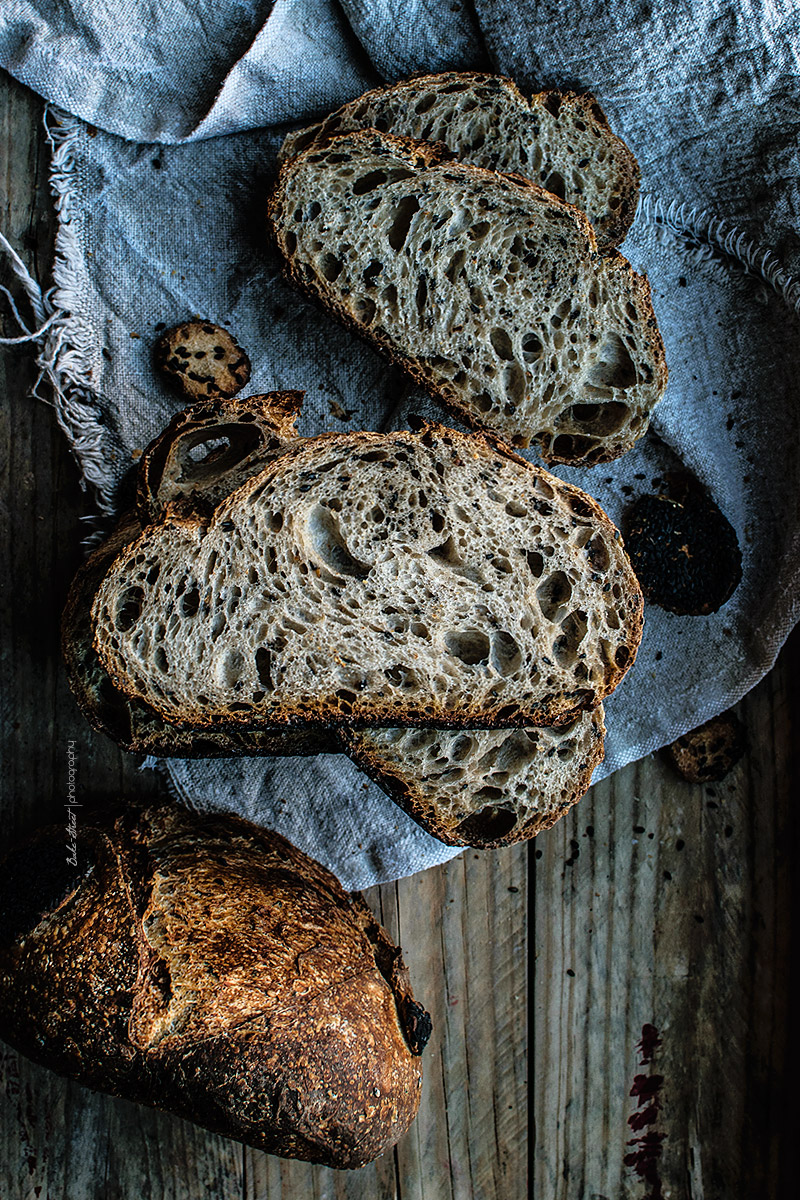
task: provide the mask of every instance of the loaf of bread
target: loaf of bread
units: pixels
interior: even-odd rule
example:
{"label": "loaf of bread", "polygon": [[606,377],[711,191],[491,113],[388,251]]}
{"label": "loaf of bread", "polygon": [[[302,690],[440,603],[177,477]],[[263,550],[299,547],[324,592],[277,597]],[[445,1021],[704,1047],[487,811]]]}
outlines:
{"label": "loaf of bread", "polygon": [[490,430],[519,448],[535,444],[545,461],[593,464],[611,460],[626,452],[644,432],[667,379],[664,351],[651,303],[649,285],[615,250],[601,256],[586,215],[526,180],[439,158],[439,148],[370,130],[341,135],[284,163],[268,204],[269,222],[289,279],[373,343],[470,426]]}
{"label": "loaf of bread", "polygon": [[45,829],[6,856],[0,872],[0,1011],[4,1039],[37,1062],[99,1090],[164,1109],[268,1152],[345,1169],[371,1161],[399,1140],[417,1113],[421,1081],[420,1054],[431,1029],[429,1017],[413,998],[402,957],[359,897],[349,898],[332,874],[280,837],[232,816],[199,816],[171,805],[80,819],[74,852],[66,855],[62,828]]}
{"label": "loaf of bread", "polygon": [[420,433],[345,433],[298,440],[218,505],[211,516],[170,513],[119,552],[98,588],[92,614],[95,650],[116,687],[172,723],[197,728],[424,725],[489,728],[566,722],[613,691],[633,660],[641,634],[642,599],[617,531],[594,501],[487,438],[426,424]]}
{"label": "loaf of bread", "polygon": [[639,169],[633,154],[611,130],[599,105],[592,95],[546,90],[526,98],[510,79],[485,74],[446,72],[412,78],[368,93],[348,103],[321,122],[288,135],[280,152],[279,162],[286,161],[312,145],[319,146],[334,135],[368,128],[445,146],[460,160],[489,170],[522,175],[585,212],[593,226],[601,249],[621,243],[632,222],[638,199]]}

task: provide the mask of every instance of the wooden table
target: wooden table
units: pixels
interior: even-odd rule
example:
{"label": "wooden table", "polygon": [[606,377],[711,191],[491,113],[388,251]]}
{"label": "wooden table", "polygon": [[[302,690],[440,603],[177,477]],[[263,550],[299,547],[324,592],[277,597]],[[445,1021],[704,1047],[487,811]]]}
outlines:
{"label": "wooden table", "polygon": [[[0,1196],[5,1200],[198,1200],[301,1200],[521,1200],[532,1191],[537,1200],[644,1200],[646,1196],[717,1200],[788,1195],[797,1162],[797,1133],[781,1140],[796,1073],[796,1039],[789,1040],[790,1000],[797,997],[794,908],[798,894],[789,872],[798,852],[797,793],[799,638],[793,637],[769,677],[738,708],[751,740],[749,754],[722,784],[702,788],[682,781],[656,756],[633,765],[595,787],[566,818],[532,844],[493,852],[467,851],[445,866],[368,892],[368,901],[406,953],[417,994],[431,1010],[435,1031],[425,1057],[425,1085],[419,1119],[394,1152],[359,1172],[343,1173],[272,1158],[153,1110],[99,1095],[31,1064],[0,1043],[4,1081],[0,1143]],[[58,614],[79,557],[80,515],[91,509],[51,409],[27,395],[36,375],[30,349],[0,350],[3,564],[0,578],[2,613],[2,804],[6,840],[63,817],[68,742],[77,743],[80,794],[87,803],[107,797],[155,795],[159,779],[87,727],[67,690],[58,655]],[[48,282],[53,224],[40,100],[4,75],[0,80],[0,227],[38,279]],[[651,1134],[661,1157],[632,1140]],[[655,1121],[636,1130],[636,1114],[648,1113]]]}

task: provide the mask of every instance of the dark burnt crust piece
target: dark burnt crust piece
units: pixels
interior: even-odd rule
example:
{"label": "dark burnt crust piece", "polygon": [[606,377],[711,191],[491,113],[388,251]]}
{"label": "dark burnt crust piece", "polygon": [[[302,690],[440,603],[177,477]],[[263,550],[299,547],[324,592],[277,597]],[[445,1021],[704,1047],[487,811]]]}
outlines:
{"label": "dark burnt crust piece", "polygon": [[742,723],[732,710],[728,710],[678,738],[664,749],[664,755],[671,764],[687,781],[697,784],[717,782],[723,779],[743,756],[747,748],[746,732]]}
{"label": "dark burnt crust piece", "polygon": [[742,556],[735,530],[704,488],[693,477],[680,473],[666,479],[668,494],[646,494],[639,497],[624,514],[623,523],[628,554],[646,599],[677,615],[707,615],[717,611],[730,599],[742,577]]}
{"label": "dark burnt crust piece", "polygon": [[557,111],[562,107],[579,111],[585,120],[600,127],[617,163],[621,175],[620,203],[595,224],[596,233],[605,246],[615,246],[621,243],[632,225],[638,203],[640,170],[637,160],[625,143],[612,131],[606,116],[594,95],[588,92],[580,93],[570,89],[561,90],[547,89],[533,92],[528,99],[513,80],[501,76],[472,72],[445,72],[437,74],[414,74],[407,80],[373,89],[349,102],[320,122],[289,135],[279,153],[279,166],[313,145],[322,144],[338,134],[361,127],[349,118],[354,109],[390,97],[397,97],[398,103],[406,92],[413,95],[425,87],[438,88],[457,84],[467,88],[484,88],[496,92],[506,90],[516,99],[534,109],[539,105]]}
{"label": "dark burnt crust piece", "polygon": [[[64,864],[63,829],[43,829],[6,858],[0,882],[0,908],[5,916],[0,937],[0,1003],[6,1040],[35,1061],[100,1090],[166,1110],[268,1152],[347,1169],[365,1165],[395,1143],[413,1120],[419,1103],[422,1032],[427,1014],[413,998],[402,956],[359,899],[352,901],[330,873],[280,837],[233,816],[197,816],[171,804],[143,810],[129,808],[85,817],[78,826],[76,869]],[[181,942],[182,917],[198,935]],[[172,901],[179,893],[181,912],[171,925]],[[343,1023],[351,1037],[334,1032]]]}
{"label": "dark burnt crust piece", "polygon": [[373,753],[349,737],[346,730],[340,734],[344,750],[359,768],[372,779],[420,826],[445,844],[453,846],[470,846],[484,849],[497,848],[527,840],[552,827],[588,790],[594,770],[604,758],[604,726],[601,719],[597,724],[591,752],[576,770],[571,796],[559,803],[555,811],[537,816],[518,826],[515,822],[507,832],[508,821],[503,814],[513,815],[512,811],[499,804],[488,804],[481,810],[462,821],[454,824],[444,822],[437,810],[403,774],[378,753]]}
{"label": "dark burnt crust piece", "polygon": [[245,386],[250,379],[251,367],[249,358],[229,331],[209,321],[193,320],[180,323],[161,334],[154,348],[154,364],[171,387],[189,401],[233,396]]}
{"label": "dark burnt crust piece", "polygon": [[[297,436],[295,427],[304,396],[303,391],[277,391],[245,397],[219,397],[198,401],[177,413],[160,435],[153,440],[142,455],[137,475],[137,505],[142,525],[160,519],[168,502],[189,494],[208,512],[232,488],[221,483],[237,468],[254,473],[262,462]],[[213,451],[197,466],[188,459],[188,452],[204,442],[206,433],[218,439],[227,434],[230,444],[228,449]],[[214,486],[218,478],[221,486]]]}
{"label": "dark burnt crust piece", "polygon": [[[514,702],[498,703],[490,709],[471,710],[466,703],[461,710],[438,713],[431,706],[417,707],[410,703],[403,713],[364,701],[357,695],[336,697],[336,712],[317,702],[297,701],[281,721],[260,719],[251,713],[231,712],[198,716],[171,714],[169,724],[198,731],[247,729],[256,730],[305,729],[332,732],[338,727],[405,726],[460,728],[512,728],[533,725],[557,726],[567,724],[614,690],[635,659],[643,628],[643,597],[638,589],[619,599],[625,605],[629,637],[618,649],[616,666],[609,669],[601,692],[584,687],[548,695],[534,708],[521,709]],[[542,475],[563,493],[573,496],[579,505],[619,541],[619,532],[594,499],[521,458],[499,438],[482,433],[462,435],[435,422],[425,423],[422,439],[434,450],[440,437],[447,444],[453,436],[475,439],[475,446],[509,457],[535,476]],[[304,447],[346,448],[356,435],[366,444],[384,445],[387,440],[400,440],[413,436],[404,431],[381,433],[362,431],[357,435],[349,433],[326,433],[304,441]],[[184,526],[189,533],[203,532],[209,523],[194,512],[178,511],[168,507],[160,526]],[[135,680],[121,676],[105,658],[96,634],[93,645],[116,689],[130,699],[141,701]],[[238,490],[243,493],[261,484],[276,467],[274,462]],[[147,528],[139,539],[146,548]]]}
{"label": "dark burnt crust piece", "polygon": [[[381,326],[365,326],[333,295],[325,291],[312,276],[302,271],[288,252],[283,250],[275,219],[280,203],[278,196],[283,175],[292,171],[294,159],[289,158],[280,166],[277,183],[270,194],[267,204],[267,227],[270,244],[282,262],[283,273],[288,282],[368,344],[377,347],[391,364],[404,370],[414,382],[442,404],[444,408],[472,431],[491,437],[495,436],[459,398],[458,389],[447,380],[434,380],[412,353],[399,346]],[[546,437],[529,439],[546,464],[585,465],[592,466],[613,461],[625,454],[630,447],[613,447],[595,446],[587,454],[581,434],[561,434],[561,446],[572,448],[570,453],[559,453],[548,447]],[[665,350],[652,305],[650,280],[636,272],[618,252],[612,249],[602,256],[608,260],[615,258],[624,266],[642,303],[650,313],[645,322],[647,341],[656,369],[656,383],[662,392],[667,383],[668,373]],[[467,171],[483,176],[492,184],[500,177],[513,187],[543,195],[552,206],[570,212],[586,238],[593,254],[599,257],[594,231],[585,213],[557,197],[526,177],[508,172],[502,175],[480,167],[468,166]],[[381,132],[381,141],[407,154],[417,169],[433,168],[450,157],[439,144],[427,144]],[[322,145],[338,140],[333,136]]]}

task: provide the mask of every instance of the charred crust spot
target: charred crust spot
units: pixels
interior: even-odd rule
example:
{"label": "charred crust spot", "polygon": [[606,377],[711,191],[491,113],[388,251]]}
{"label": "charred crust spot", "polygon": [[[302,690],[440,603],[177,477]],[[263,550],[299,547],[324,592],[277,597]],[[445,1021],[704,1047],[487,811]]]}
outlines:
{"label": "charred crust spot", "polygon": [[398,1009],[402,1024],[406,1042],[412,1055],[419,1056],[423,1053],[432,1033],[432,1021],[429,1013],[418,1003],[410,997],[405,996],[398,999]]}
{"label": "charred crust spot", "polygon": [[730,709],[677,739],[665,749],[664,754],[676,770],[688,781],[694,783],[704,783],[717,782],[724,778],[745,753],[747,746],[744,725]]}
{"label": "charred crust spot", "polygon": [[707,493],[698,486],[691,488],[684,485],[682,490],[683,502],[664,495],[644,495],[638,498],[625,515],[623,526],[627,551],[643,591],[648,600],[673,613],[683,615],[705,615],[716,611],[730,598],[741,579],[742,558],[735,530]]}

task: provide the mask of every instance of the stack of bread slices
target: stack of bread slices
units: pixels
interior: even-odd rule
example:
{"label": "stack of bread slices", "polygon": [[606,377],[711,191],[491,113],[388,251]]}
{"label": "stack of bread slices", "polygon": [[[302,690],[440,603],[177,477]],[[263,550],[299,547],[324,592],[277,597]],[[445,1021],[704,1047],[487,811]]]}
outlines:
{"label": "stack of bread slices", "polygon": [[137,504],[77,574],[64,617],[64,652],[72,685],[89,720],[129,749],[169,756],[345,752],[435,837],[454,845],[496,846],[520,840],[548,827],[584,793],[603,751],[603,702],[631,667],[642,634],[642,596],[617,530],[591,497],[523,459],[513,447],[537,446],[545,461],[589,464],[614,459],[641,436],[666,383],[666,366],[647,286],[615,249],[633,219],[638,183],[636,164],[590,97],[548,92],[527,100],[507,81],[488,76],[448,74],[417,79],[369,94],[286,142],[268,214],[289,278],[386,353],[473,430],[467,433],[429,422],[393,433],[353,432],[302,438],[295,431],[301,392],[200,401],[179,414],[141,458]]}

